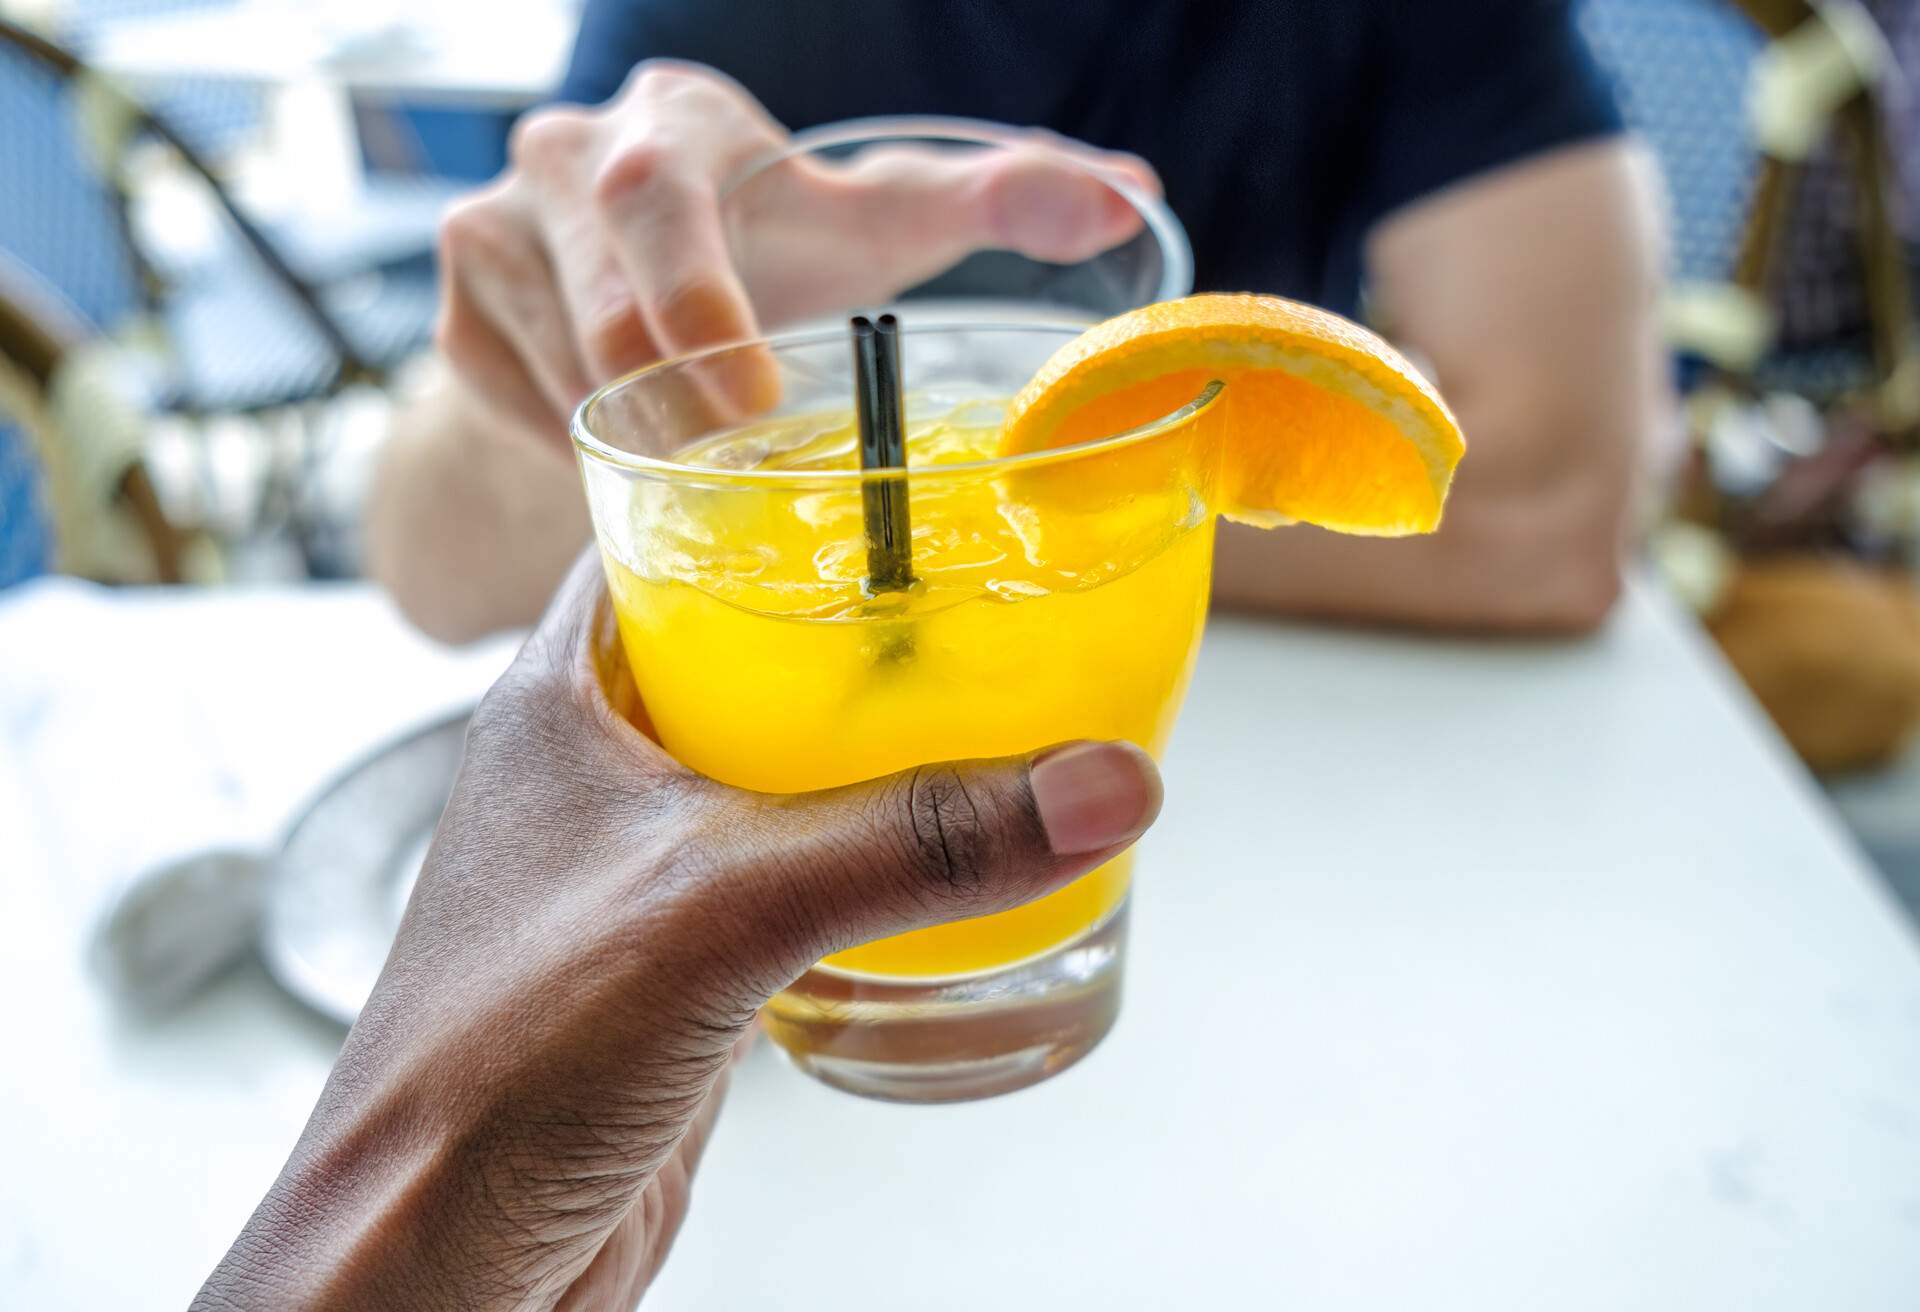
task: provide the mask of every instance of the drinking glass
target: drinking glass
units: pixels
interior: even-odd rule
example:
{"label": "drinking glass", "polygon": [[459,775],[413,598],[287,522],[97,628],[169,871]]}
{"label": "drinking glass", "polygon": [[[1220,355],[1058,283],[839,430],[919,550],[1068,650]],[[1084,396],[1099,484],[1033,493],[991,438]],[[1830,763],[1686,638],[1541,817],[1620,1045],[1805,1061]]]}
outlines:
{"label": "drinking glass", "polygon": [[[899,241],[938,245],[934,238],[899,226],[928,220],[889,204],[880,194],[832,248],[787,249],[778,236],[797,198],[835,177],[871,177],[911,162],[922,168],[998,164],[1017,174],[1043,145],[1034,132],[962,117],[866,117],[797,132],[778,149],[745,165],[723,187],[721,214],[735,262],[751,286],[812,288],[759,306],[763,330],[817,326],[860,305],[892,304],[923,319],[1098,321],[1145,304],[1178,298],[1192,291],[1192,255],[1185,231],[1163,200],[1113,172],[1079,166],[1083,185],[1072,189],[1080,206],[1102,204],[1132,212],[1133,232],[1106,249],[1070,262],[1052,262],[1005,249],[980,248],[904,284],[850,297],[835,292],[864,284],[863,265],[870,261],[870,238],[884,231]],[[1011,211],[1056,200],[1060,189],[1029,185],[1003,188],[1001,205]],[[1076,168],[1076,157],[1048,150],[1050,171]],[[809,271],[806,279],[788,277],[796,268]]]}
{"label": "drinking glass", "polygon": [[[672,359],[619,380],[588,398],[572,430],[624,648],[649,723],[665,748],[688,766],[737,787],[783,794],[836,786],[948,760],[1020,754],[1073,739],[1129,739],[1157,756],[1165,745],[1192,666],[1206,612],[1212,545],[1214,383],[1156,423],[1056,450],[1003,458],[994,455],[1006,399],[1083,326],[1078,322],[932,322],[901,311],[910,461],[906,470],[860,470],[853,452],[853,355],[845,329],[783,334]],[[860,945],[823,960],[765,1008],[763,1026],[797,1066],[831,1085],[869,1096],[926,1103],[988,1096],[1044,1080],[1088,1052],[1115,1023],[1125,951],[1131,851],[1028,906]],[[914,586],[902,591],[869,588],[864,489],[878,479],[905,486]]]}

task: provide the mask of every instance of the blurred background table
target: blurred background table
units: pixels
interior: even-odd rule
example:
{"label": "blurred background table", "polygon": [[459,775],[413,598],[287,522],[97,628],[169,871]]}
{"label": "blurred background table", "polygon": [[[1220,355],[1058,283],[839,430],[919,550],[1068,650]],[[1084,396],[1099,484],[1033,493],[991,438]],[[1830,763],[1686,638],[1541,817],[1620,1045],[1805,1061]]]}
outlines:
{"label": "blurred background table", "polygon": [[[651,1309],[1010,1309],[1301,1306],[1330,1309],[1910,1309],[1920,1283],[1920,954],[1907,927],[1808,782],[1687,620],[1642,587],[1596,641],[1579,645],[1439,642],[1224,619],[1212,629],[1167,769],[1169,807],[1144,849],[1127,1008],[1108,1044],[1059,1080],[1001,1101],[927,1111],[859,1102],[798,1078],[763,1047],[744,1069]],[[365,587],[164,595],[43,582],[0,600],[0,833],[0,987],[13,1002],[13,1055],[0,1072],[0,1285],[10,1306],[79,1308],[180,1307],[236,1232],[296,1137],[342,1035],[277,993],[256,966],[237,970],[176,1015],[147,1023],[115,1014],[84,973],[79,936],[101,886],[169,844],[270,841],[303,795],[358,749],[473,696],[508,657],[510,642],[454,653],[422,641]]]}

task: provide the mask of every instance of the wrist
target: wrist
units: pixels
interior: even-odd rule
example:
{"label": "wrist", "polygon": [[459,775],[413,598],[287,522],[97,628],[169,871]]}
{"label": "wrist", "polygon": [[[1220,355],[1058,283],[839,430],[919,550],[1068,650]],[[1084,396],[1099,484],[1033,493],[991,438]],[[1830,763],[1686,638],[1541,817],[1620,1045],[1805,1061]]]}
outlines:
{"label": "wrist", "polygon": [[330,1088],[284,1169],[195,1300],[195,1310],[375,1307],[415,1312],[516,1305],[499,1270],[491,1268],[469,1204],[471,1170],[466,1136],[453,1125],[410,1114],[411,1098],[380,1098],[365,1111],[342,1118],[329,1110]]}

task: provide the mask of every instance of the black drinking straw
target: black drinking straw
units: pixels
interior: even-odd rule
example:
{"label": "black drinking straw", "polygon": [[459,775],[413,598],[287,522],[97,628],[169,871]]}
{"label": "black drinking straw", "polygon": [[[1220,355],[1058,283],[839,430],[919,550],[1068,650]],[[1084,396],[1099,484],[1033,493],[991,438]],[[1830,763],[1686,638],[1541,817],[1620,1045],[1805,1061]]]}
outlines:
{"label": "black drinking straw", "polygon": [[[851,319],[861,469],[906,469],[904,409],[897,319],[889,313],[881,316],[877,325],[863,315]],[[867,478],[863,487],[863,509],[868,548],[868,590],[874,592],[903,590],[912,584],[908,490],[905,478]]]}

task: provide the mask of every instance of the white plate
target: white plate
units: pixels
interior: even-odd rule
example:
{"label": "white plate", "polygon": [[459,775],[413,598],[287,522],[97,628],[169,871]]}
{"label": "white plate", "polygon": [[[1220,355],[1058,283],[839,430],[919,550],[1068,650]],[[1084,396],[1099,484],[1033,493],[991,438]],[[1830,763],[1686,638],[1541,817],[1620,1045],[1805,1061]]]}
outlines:
{"label": "white plate", "polygon": [[263,898],[260,949],[271,972],[295,997],[344,1024],[352,1023],[376,982],[463,756],[468,711],[395,741],[346,770],[322,791],[290,828],[283,847],[269,870]]}

